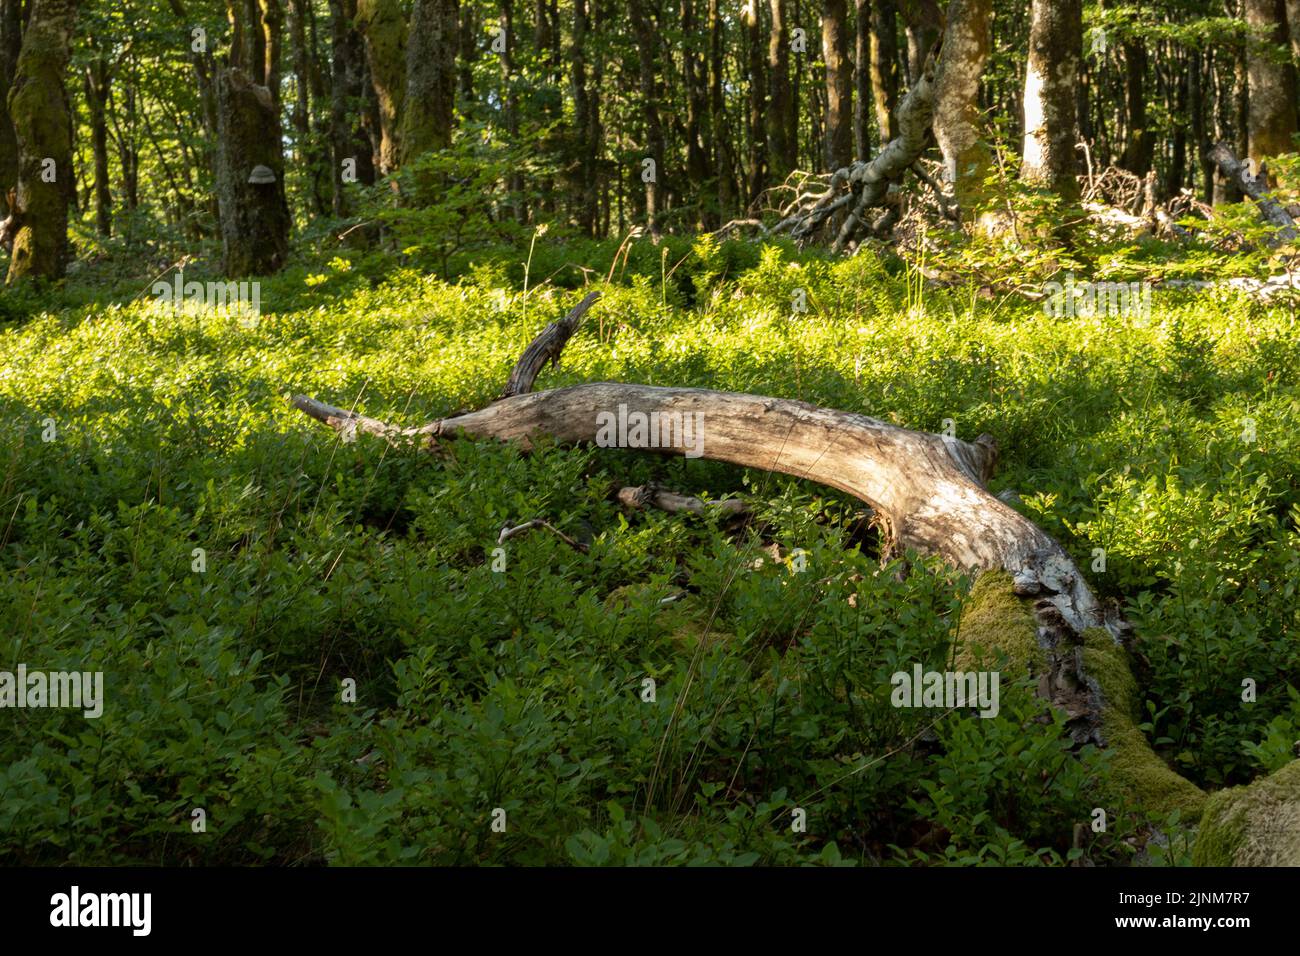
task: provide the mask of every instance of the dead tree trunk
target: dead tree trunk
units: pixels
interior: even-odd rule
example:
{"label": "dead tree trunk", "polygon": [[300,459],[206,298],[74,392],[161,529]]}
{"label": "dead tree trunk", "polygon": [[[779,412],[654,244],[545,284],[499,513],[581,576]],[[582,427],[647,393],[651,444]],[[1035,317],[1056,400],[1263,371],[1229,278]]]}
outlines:
{"label": "dead tree trunk", "polygon": [[1220,169],[1228,182],[1255,201],[1262,217],[1279,228],[1270,242],[1276,244],[1293,240],[1298,234],[1295,221],[1285,208],[1269,194],[1266,167],[1260,167],[1253,176],[1246,163],[1236,158],[1226,144],[1218,143],[1209,151],[1208,156]]}
{"label": "dead tree trunk", "polygon": [[277,271],[285,262],[289,249],[290,215],[284,191],[284,167],[278,114],[269,91],[248,78],[241,68],[227,67],[218,72],[216,93],[218,126],[217,157],[217,192],[223,249],[222,268],[227,276],[265,275]]}

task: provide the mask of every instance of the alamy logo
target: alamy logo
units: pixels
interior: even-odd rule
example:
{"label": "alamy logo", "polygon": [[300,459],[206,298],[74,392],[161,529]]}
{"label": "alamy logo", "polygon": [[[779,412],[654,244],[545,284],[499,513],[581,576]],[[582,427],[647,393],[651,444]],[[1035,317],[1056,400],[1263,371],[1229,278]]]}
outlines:
{"label": "alamy logo", "polygon": [[237,316],[241,324],[247,326],[255,325],[260,315],[260,282],[243,280],[226,282],[210,281],[206,282],[184,281],[183,272],[177,271],[172,282],[162,281],[154,283],[151,289],[156,301],[156,308],[177,313],[185,311],[187,306],[194,311],[210,311]]}
{"label": "alamy logo", "polygon": [[73,885],[68,893],[56,893],[51,898],[50,925],[56,927],[130,927],[136,937],[148,936],[151,931],[151,893],[82,893],[77,885]]}
{"label": "alamy logo", "polygon": [[99,718],[103,712],[103,672],[62,672],[28,671],[26,664],[19,664],[16,672],[0,671],[0,708],[63,708],[82,709],[85,717],[91,719]]}
{"label": "alamy logo", "polygon": [[627,405],[621,403],[616,413],[608,411],[598,412],[596,418],[596,446],[604,448],[659,448],[682,449],[686,458],[698,458],[704,454],[704,413],[658,412],[628,411]]}
{"label": "alamy logo", "polygon": [[1064,283],[1050,282],[1044,284],[1043,289],[1047,296],[1043,303],[1044,312],[1051,317],[1090,317],[1100,315],[1131,317],[1145,319],[1150,316],[1152,292],[1150,282],[1076,282],[1071,272]]}
{"label": "alamy logo", "polygon": [[896,707],[952,709],[969,706],[979,707],[981,718],[996,717],[999,711],[1000,672],[924,671],[919,663],[914,665],[911,675],[904,671],[895,672],[891,678],[892,692],[891,703]]}

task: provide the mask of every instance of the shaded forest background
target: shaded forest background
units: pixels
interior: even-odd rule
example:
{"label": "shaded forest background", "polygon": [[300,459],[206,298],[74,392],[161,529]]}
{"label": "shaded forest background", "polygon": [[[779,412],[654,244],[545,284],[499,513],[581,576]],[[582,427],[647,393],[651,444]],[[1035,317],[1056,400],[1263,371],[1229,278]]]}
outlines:
{"label": "shaded forest background", "polygon": [[0,0],[0,237],[12,252],[8,277],[61,276],[72,260],[122,253],[157,270],[220,249],[221,271],[232,276],[273,273],[285,263],[293,234],[315,243],[409,245],[413,235],[436,247],[440,264],[475,245],[517,239],[540,222],[590,237],[718,229],[738,219],[773,224],[817,177],[874,156],[899,135],[900,103],[932,76],[933,138],[917,145],[939,163],[928,177],[949,217],[974,222],[1018,177],[1071,203],[1078,200],[1077,176],[1118,169],[1141,185],[1132,206],[1236,202],[1242,195],[1208,156],[1216,141],[1254,162],[1291,151],[1297,122],[1296,59],[1300,49],[1300,3],[1286,0],[1172,0],[1144,3],[1081,3],[1077,0],[861,0],[639,1],[624,5],[605,0],[413,0],[126,0]]}

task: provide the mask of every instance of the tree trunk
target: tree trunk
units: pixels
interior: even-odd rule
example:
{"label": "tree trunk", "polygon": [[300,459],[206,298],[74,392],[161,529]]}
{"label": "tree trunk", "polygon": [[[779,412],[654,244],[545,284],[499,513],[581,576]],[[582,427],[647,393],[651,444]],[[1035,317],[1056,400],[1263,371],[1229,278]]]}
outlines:
{"label": "tree trunk", "polygon": [[264,59],[261,84],[266,86],[278,109],[280,101],[280,90],[282,74],[282,59],[284,11],[282,0],[261,0],[261,24],[263,39],[263,55]]}
{"label": "tree trunk", "polygon": [[[644,184],[645,210],[647,225],[652,236],[657,240],[661,230],[661,212],[662,192],[660,180],[665,176],[664,161],[664,135],[659,111],[658,80],[658,37],[640,2],[634,2],[629,8],[631,23],[638,50],[638,78],[640,97],[640,109],[644,115],[646,139],[644,160],[637,165],[637,172]],[[653,161],[653,167],[647,167],[643,162],[647,158]]]}
{"label": "tree trunk", "polygon": [[787,0],[770,0],[771,23],[769,33],[768,56],[769,102],[767,116],[768,168],[773,183],[781,183],[797,165],[796,144],[790,140],[790,131],[794,123],[795,105],[792,94],[789,59],[790,38],[787,23]]}
{"label": "tree trunk", "polygon": [[871,35],[871,0],[855,0],[854,85],[854,153],[856,158],[869,157],[871,148],[870,117],[872,94],[870,57]]}
{"label": "tree trunk", "polygon": [[1207,204],[1213,202],[1214,165],[1207,154],[1210,145],[1207,122],[1206,84],[1203,74],[1205,63],[1201,50],[1191,52],[1188,81],[1189,89],[1191,132],[1196,165],[1200,178],[1200,199]]}
{"label": "tree trunk", "polygon": [[909,85],[915,83],[919,78],[923,69],[925,60],[939,38],[943,18],[936,0],[903,0],[901,8],[906,26],[908,77]]}
{"label": "tree trunk", "polygon": [[952,0],[935,77],[935,109],[933,127],[944,161],[944,178],[950,184],[963,218],[970,222],[985,204],[985,181],[991,169],[991,153],[981,135],[978,102],[980,80],[990,53],[992,0]]}
{"label": "tree trunk", "polygon": [[699,24],[699,0],[681,0],[680,7],[682,28],[685,39],[683,46],[683,71],[685,82],[687,177],[693,196],[693,203],[696,209],[695,226],[701,229],[705,227],[704,195],[710,174],[708,152],[703,141],[703,130],[708,111],[706,70],[704,57],[705,39]]}
{"label": "tree trunk", "polygon": [[872,26],[870,48],[871,81],[879,140],[882,146],[898,136],[897,112],[899,84],[898,74],[897,17],[896,0],[872,0],[871,13]]}
{"label": "tree trunk", "polygon": [[399,0],[358,0],[358,25],[363,35],[371,80],[378,100],[380,128],[379,166],[381,174],[388,175],[398,168],[402,152],[400,138],[403,109],[406,96],[406,72],[408,31]]}
{"label": "tree trunk", "polygon": [[354,118],[356,107],[363,99],[365,74],[364,42],[354,25],[356,17],[356,0],[330,0],[332,51],[331,66],[330,131],[331,175],[331,211],[335,217],[344,217],[350,213],[347,197],[348,173],[352,182],[367,184],[374,182],[375,173],[369,141]]}
{"label": "tree trunk", "polygon": [[459,37],[458,0],[415,0],[407,42],[407,68],[406,93],[401,130],[401,162],[405,164],[428,151],[444,149],[450,146],[453,128],[456,81],[456,60]]}
{"label": "tree trunk", "polygon": [[723,91],[725,62],[725,45],[724,26],[719,7],[719,0],[709,0],[709,109],[711,141],[714,154],[714,172],[718,202],[718,224],[729,220],[736,207],[735,195],[736,191],[733,178],[734,158]]}
{"label": "tree trunk", "polygon": [[105,238],[112,235],[112,202],[109,180],[108,127],[107,112],[110,78],[109,66],[106,57],[99,56],[86,66],[83,73],[87,107],[89,115],[94,173],[94,192],[97,233]]}
{"label": "tree trunk", "polygon": [[1149,128],[1146,105],[1146,76],[1148,64],[1148,56],[1145,42],[1139,38],[1133,38],[1123,42],[1123,50],[1125,69],[1125,104],[1127,120],[1127,139],[1121,165],[1125,169],[1141,177],[1145,177],[1152,164],[1155,144],[1154,135]]}
{"label": "tree trunk", "polygon": [[1024,137],[1021,177],[1028,182],[1047,187],[1069,204],[1078,199],[1076,140],[1076,102],[1075,93],[1082,37],[1081,0],[1033,0],[1032,5],[1024,102]]}
{"label": "tree trunk", "polygon": [[17,143],[18,163],[14,202],[0,231],[0,241],[12,250],[7,282],[12,283],[25,278],[62,278],[68,258],[67,219],[75,188],[72,156],[70,103],[64,84],[75,17],[75,0],[33,0],[7,101]]}
{"label": "tree trunk", "polygon": [[846,166],[853,161],[853,124],[852,97],[853,81],[851,63],[848,56],[849,25],[846,0],[826,0],[822,22],[823,57],[826,65],[826,85],[827,109],[825,154],[828,169],[833,170]]}
{"label": "tree trunk", "polygon": [[[220,69],[217,78],[217,192],[223,249],[222,268],[227,276],[268,275],[282,268],[289,251],[290,215],[285,195],[283,160],[278,112],[267,88],[254,83],[237,66]],[[268,183],[249,182],[256,166],[268,168],[275,181]]]}
{"label": "tree trunk", "polygon": [[1248,133],[1247,152],[1250,158],[1261,164],[1266,158],[1296,150],[1292,137],[1296,131],[1296,90],[1294,69],[1283,56],[1290,51],[1290,36],[1287,28],[1285,0],[1245,0],[1245,19],[1253,34],[1248,44],[1247,59],[1248,81]]}
{"label": "tree trunk", "polygon": [[745,44],[748,60],[748,159],[745,175],[748,180],[746,194],[747,204],[753,207],[766,187],[767,180],[766,171],[765,80],[761,38],[762,34],[759,0],[747,0],[740,13],[745,32]]}
{"label": "tree trunk", "polygon": [[22,0],[0,0],[0,221],[9,214],[9,192],[16,187],[18,168],[18,150],[13,126],[8,110],[7,101],[16,68],[22,40]]}
{"label": "tree trunk", "polygon": [[573,181],[574,204],[577,210],[577,222],[584,235],[593,236],[595,232],[596,211],[595,174],[595,151],[598,146],[590,137],[592,123],[591,114],[593,103],[587,75],[587,41],[590,25],[586,0],[573,0],[573,19],[571,51],[575,143],[578,154],[577,174]]}
{"label": "tree trunk", "polygon": [[[299,162],[304,163],[309,175],[308,199],[311,209],[317,215],[325,215],[331,210],[327,184],[330,178],[326,165],[331,161],[324,155],[312,133],[311,120],[312,85],[311,81],[312,65],[307,45],[307,10],[310,0],[290,0],[290,47],[295,79],[295,100],[290,118],[295,132],[295,148]],[[331,16],[336,15],[335,4],[331,2]]]}

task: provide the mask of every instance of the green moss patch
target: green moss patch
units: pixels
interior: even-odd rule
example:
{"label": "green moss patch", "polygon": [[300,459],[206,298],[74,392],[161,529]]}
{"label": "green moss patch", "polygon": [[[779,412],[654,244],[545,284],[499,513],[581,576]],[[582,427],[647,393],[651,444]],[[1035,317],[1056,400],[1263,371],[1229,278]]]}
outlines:
{"label": "green moss patch", "polygon": [[1153,750],[1138,725],[1138,691],[1125,652],[1103,628],[1091,628],[1084,633],[1084,672],[1089,681],[1095,681],[1105,703],[1102,712],[1102,732],[1105,743],[1112,754],[1107,784],[1118,797],[1130,799],[1146,810],[1164,815],[1179,809],[1183,819],[1195,819],[1202,811],[1207,796],[1198,787],[1171,769]]}
{"label": "green moss patch", "polygon": [[1300,761],[1294,761],[1281,769],[1248,785],[1226,789],[1213,794],[1206,802],[1197,841],[1193,851],[1193,864],[1199,866],[1300,866]]}

